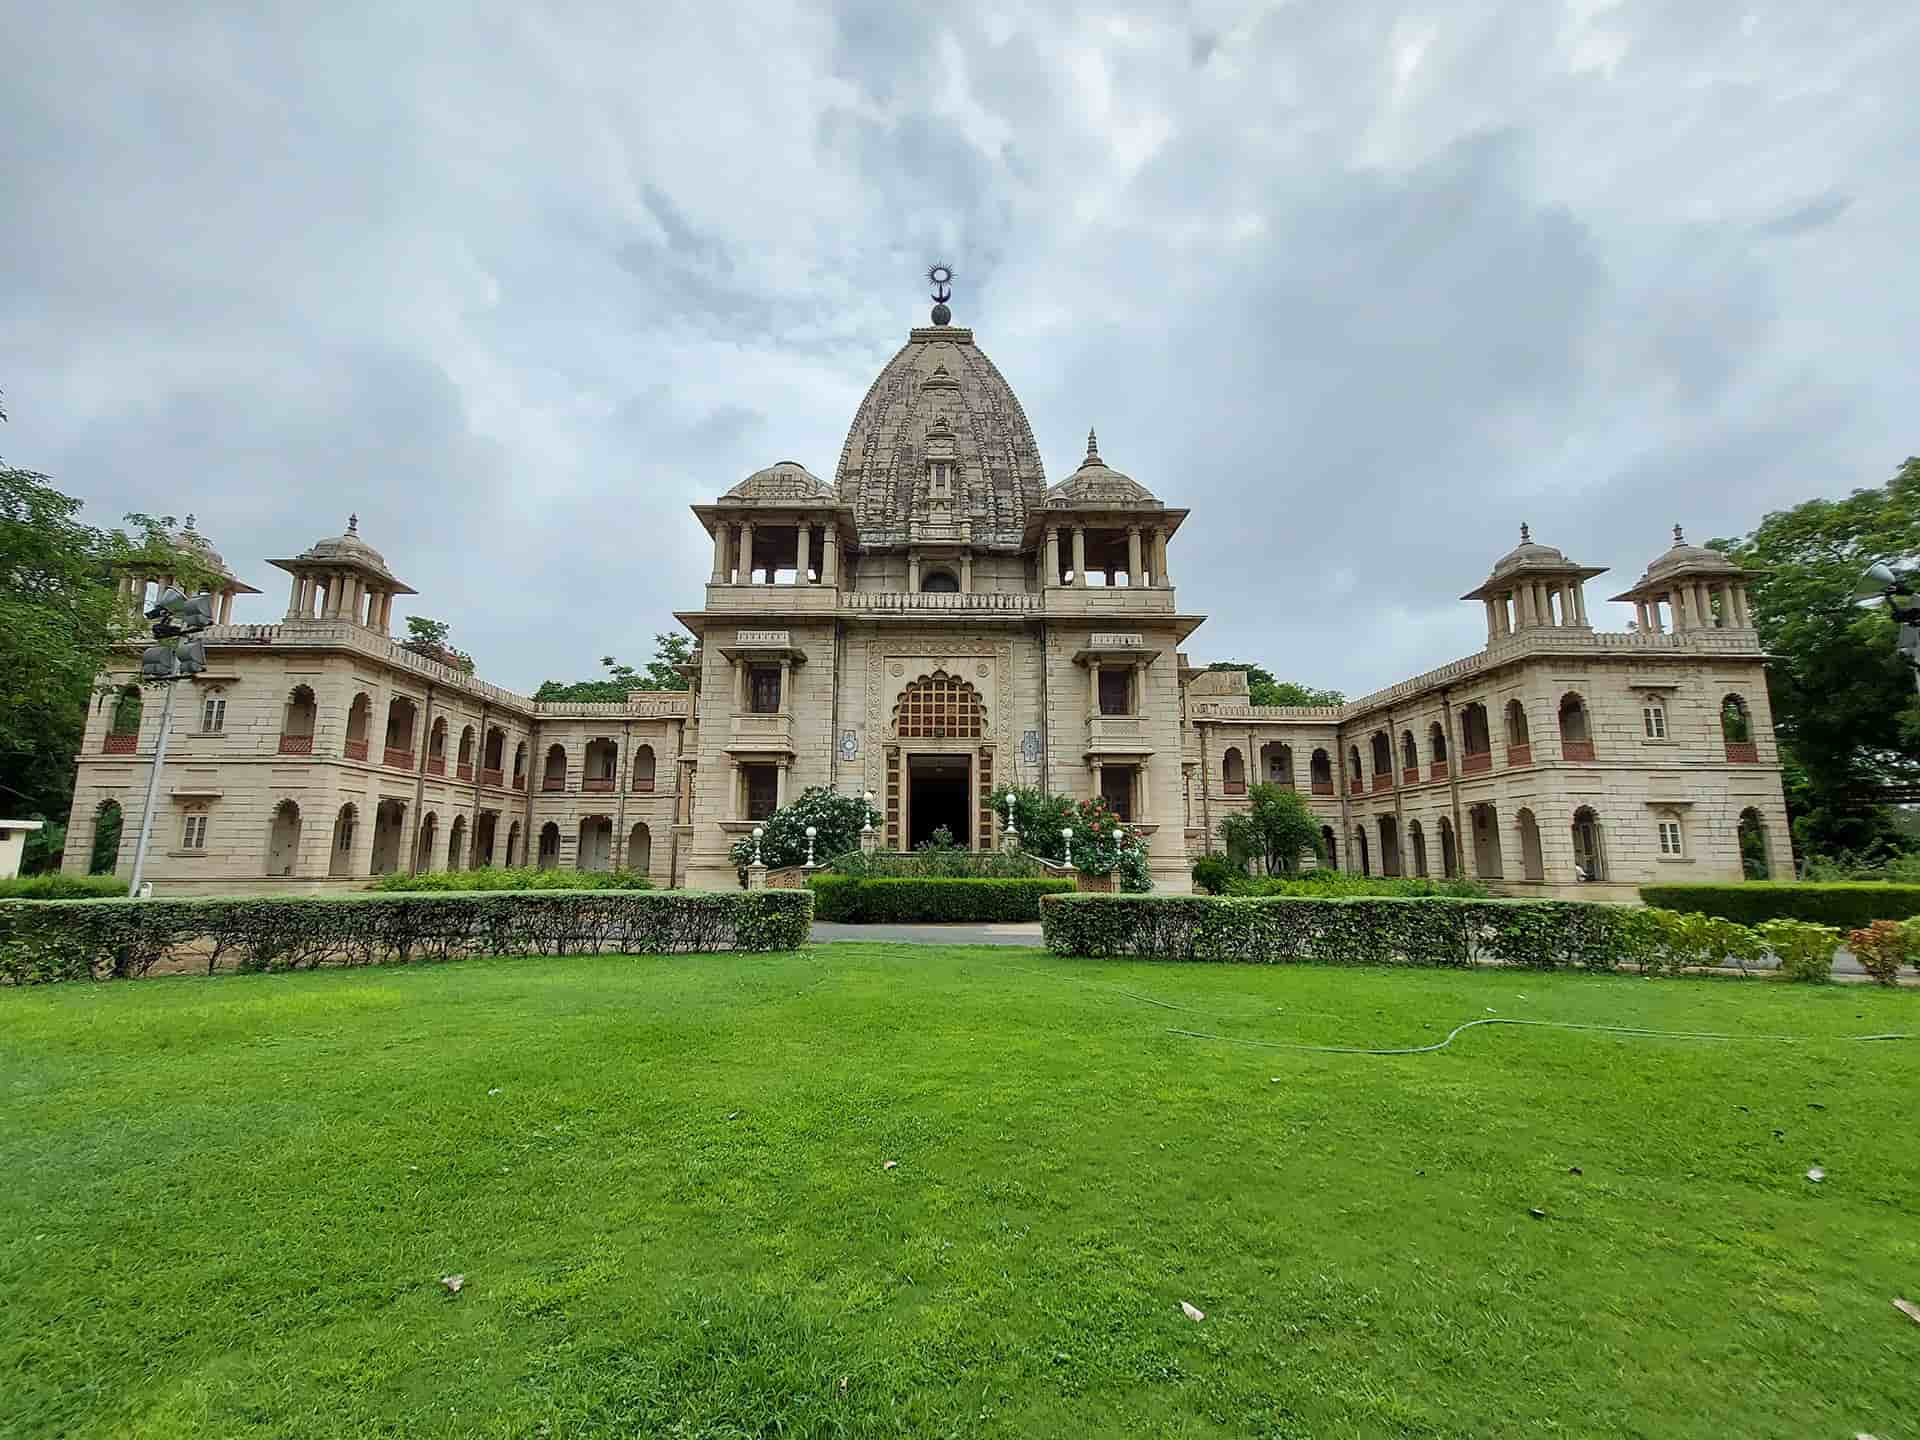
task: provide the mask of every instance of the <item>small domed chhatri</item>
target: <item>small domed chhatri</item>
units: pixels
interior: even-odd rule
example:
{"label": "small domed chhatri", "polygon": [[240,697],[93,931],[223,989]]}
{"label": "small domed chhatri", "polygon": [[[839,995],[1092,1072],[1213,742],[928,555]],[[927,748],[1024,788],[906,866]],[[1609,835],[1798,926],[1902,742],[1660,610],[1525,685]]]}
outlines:
{"label": "small domed chhatri", "polygon": [[1611,599],[1635,606],[1637,629],[1644,633],[1709,629],[1752,629],[1746,583],[1751,573],[1720,551],[1686,543],[1681,525],[1672,526],[1673,545],[1653,560],[1631,588]]}
{"label": "small domed chhatri", "polygon": [[[207,538],[197,530],[195,516],[190,513],[179,528],[161,532],[168,543],[184,553],[200,568],[211,573],[211,580],[205,588],[215,597],[215,619],[218,624],[229,624],[236,596],[259,594],[260,590],[239,579]],[[175,576],[167,564],[148,564],[136,560],[119,569],[118,591],[125,603],[144,612],[161,587],[188,585],[188,577]]]}
{"label": "small domed chhatri", "polygon": [[1108,466],[1098,453],[1096,432],[1089,429],[1086,457],[1073,474],[1052,487],[1046,496],[1049,507],[1064,505],[1141,505],[1158,506],[1160,502],[1149,490],[1131,477]]}
{"label": "small domed chhatri", "polygon": [[722,503],[729,501],[763,501],[775,503],[833,497],[833,488],[797,461],[782,460],[754,472],[721,496]]}
{"label": "small domed chhatri", "polygon": [[1497,560],[1487,580],[1460,598],[1482,600],[1486,607],[1489,642],[1539,627],[1590,628],[1583,593],[1584,582],[1606,572],[1606,567],[1585,567],[1571,561],[1560,549],[1533,541],[1528,524],[1520,524],[1520,543]]}
{"label": "small domed chhatri", "polygon": [[359,535],[357,514],[349,516],[346,530],[338,536],[321,538],[295,557],[268,561],[293,576],[285,622],[343,621],[384,634],[390,631],[393,596],[418,593],[391,573],[382,554]]}

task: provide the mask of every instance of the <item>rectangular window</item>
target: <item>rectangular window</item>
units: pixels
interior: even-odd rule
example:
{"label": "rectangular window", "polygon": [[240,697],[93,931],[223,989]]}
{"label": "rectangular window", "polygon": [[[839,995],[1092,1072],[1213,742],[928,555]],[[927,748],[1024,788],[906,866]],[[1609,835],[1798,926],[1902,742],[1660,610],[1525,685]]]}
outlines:
{"label": "rectangular window", "polygon": [[1656,703],[1649,703],[1643,706],[1643,720],[1646,739],[1665,739],[1667,734],[1666,718],[1663,705]]}
{"label": "rectangular window", "polygon": [[1131,670],[1103,668],[1099,672],[1098,683],[1100,714],[1112,716],[1124,716],[1133,714],[1131,699]]}
{"label": "rectangular window", "polygon": [[1683,855],[1681,825],[1676,821],[1663,821],[1658,824],[1660,852],[1663,856],[1678,856]]}
{"label": "rectangular window", "polygon": [[746,818],[753,821],[763,820],[771,816],[777,808],[778,779],[776,766],[760,764],[742,766],[746,794]]}
{"label": "rectangular window", "polygon": [[208,697],[203,704],[201,731],[205,733],[218,732],[223,730],[226,701],[221,697]]}
{"label": "rectangular window", "polygon": [[766,666],[756,666],[749,671],[749,712],[759,714],[773,714],[779,712],[781,699],[781,674],[779,668]]}
{"label": "rectangular window", "polygon": [[1101,770],[1101,796],[1122,822],[1132,823],[1132,798],[1135,772],[1133,767],[1106,766]]}
{"label": "rectangular window", "polygon": [[204,814],[190,814],[185,817],[182,848],[189,850],[200,850],[205,848],[208,817]]}

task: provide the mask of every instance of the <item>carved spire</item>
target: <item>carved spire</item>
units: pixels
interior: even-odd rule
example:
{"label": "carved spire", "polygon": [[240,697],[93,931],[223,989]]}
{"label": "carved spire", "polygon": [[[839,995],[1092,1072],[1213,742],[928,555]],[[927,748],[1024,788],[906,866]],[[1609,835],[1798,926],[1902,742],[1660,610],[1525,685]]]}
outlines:
{"label": "carved spire", "polygon": [[357,534],[357,512],[350,514],[347,530],[347,534]]}
{"label": "carved spire", "polygon": [[1100,457],[1097,448],[1097,437],[1094,428],[1090,427],[1087,444],[1086,459],[1090,461],[1098,461]]}
{"label": "carved spire", "polygon": [[1682,545],[1685,543],[1681,525],[1677,523],[1673,526],[1673,537],[1675,545]]}
{"label": "carved spire", "polygon": [[1526,522],[1522,522],[1520,526],[1520,540],[1522,544],[1526,544],[1531,543],[1529,526]]}

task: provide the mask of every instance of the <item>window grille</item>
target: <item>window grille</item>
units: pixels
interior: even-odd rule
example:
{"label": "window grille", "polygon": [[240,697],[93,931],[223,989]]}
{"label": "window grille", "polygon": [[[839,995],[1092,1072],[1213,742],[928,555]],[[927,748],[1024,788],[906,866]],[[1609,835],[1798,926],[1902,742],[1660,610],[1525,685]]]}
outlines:
{"label": "window grille", "polygon": [[895,733],[902,738],[982,738],[985,730],[985,709],[973,685],[937,670],[931,675],[917,680],[907,687],[894,709]]}

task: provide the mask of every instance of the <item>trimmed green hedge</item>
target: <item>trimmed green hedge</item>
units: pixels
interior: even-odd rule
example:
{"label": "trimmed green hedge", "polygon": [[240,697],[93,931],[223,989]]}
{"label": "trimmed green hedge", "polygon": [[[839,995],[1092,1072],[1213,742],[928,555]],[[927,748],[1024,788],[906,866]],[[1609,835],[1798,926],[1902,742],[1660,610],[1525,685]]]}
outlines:
{"label": "trimmed green hedge", "polygon": [[810,878],[819,919],[849,923],[984,922],[1029,921],[1039,918],[1042,896],[1071,894],[1076,888],[1073,880],[1021,878],[996,879],[859,877],[830,874]]}
{"label": "trimmed green hedge", "polygon": [[140,976],[163,961],[216,971],[271,971],[520,954],[649,953],[795,949],[808,941],[813,899],[806,891],[707,892],[599,890],[177,900],[20,901],[0,903],[0,979],[16,984]]}
{"label": "trimmed green hedge", "polygon": [[1647,911],[1587,902],[1432,898],[1201,897],[1080,894],[1048,897],[1041,907],[1045,943],[1054,953],[1072,956],[1135,956],[1174,960],[1279,963],[1385,964],[1465,967],[1484,960],[1535,968],[1613,969],[1624,963],[1640,963],[1659,947],[1659,932]]}
{"label": "trimmed green hedge", "polygon": [[112,875],[96,875],[82,876],[56,872],[41,875],[14,877],[0,882],[0,899],[65,900],[125,897],[128,892],[128,880]]}
{"label": "trimmed green hedge", "polygon": [[1640,897],[1649,905],[1681,912],[1714,915],[1749,926],[1773,919],[1793,919],[1846,928],[1862,928],[1877,920],[1900,920],[1920,915],[1920,886],[1869,882],[1836,883],[1747,881],[1742,883],[1649,885],[1640,887]]}
{"label": "trimmed green hedge", "polygon": [[394,872],[382,876],[367,888],[377,892],[441,892],[588,890],[643,890],[652,888],[646,875],[630,870],[585,871],[571,868],[507,867],[484,867],[448,871]]}

